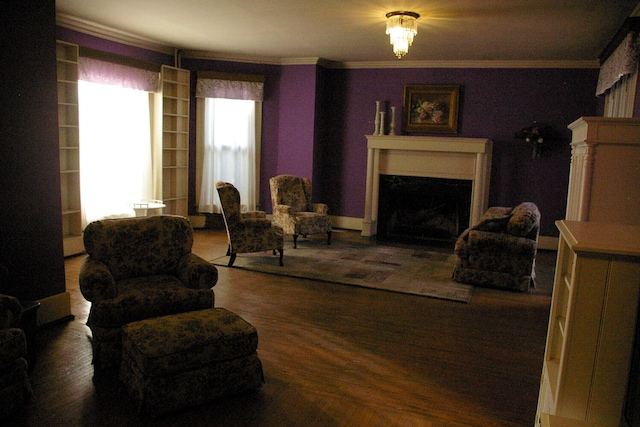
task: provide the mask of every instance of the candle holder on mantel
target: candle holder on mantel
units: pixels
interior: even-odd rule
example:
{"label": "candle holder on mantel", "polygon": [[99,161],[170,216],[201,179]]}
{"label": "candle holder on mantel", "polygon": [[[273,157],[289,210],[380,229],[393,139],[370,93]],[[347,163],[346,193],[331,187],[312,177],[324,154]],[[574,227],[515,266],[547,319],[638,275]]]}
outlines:
{"label": "candle holder on mantel", "polygon": [[379,126],[380,120],[379,122],[380,112],[380,105],[381,101],[375,101],[376,103],[376,110],[374,122],[375,127],[374,129],[373,136],[378,135],[379,130]]}
{"label": "candle holder on mantel", "polygon": [[392,106],[391,109],[391,113],[390,128],[389,135],[395,135],[395,115],[396,107]]}
{"label": "candle holder on mantel", "polygon": [[380,112],[380,126],[379,130],[378,135],[382,136],[385,135],[385,112]]}

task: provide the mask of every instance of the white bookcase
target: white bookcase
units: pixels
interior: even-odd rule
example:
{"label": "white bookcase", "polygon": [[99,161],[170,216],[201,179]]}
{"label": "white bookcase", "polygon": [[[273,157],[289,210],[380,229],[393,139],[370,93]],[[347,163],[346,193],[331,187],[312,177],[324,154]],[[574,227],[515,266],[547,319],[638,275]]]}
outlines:
{"label": "white bookcase", "polygon": [[162,70],[162,201],[166,206],[162,213],[188,216],[188,177],[189,155],[189,116],[190,72],[186,70],[163,65]]}
{"label": "white bookcase", "polygon": [[605,426],[618,427],[621,419],[630,368],[640,290],[640,227],[632,225],[585,222],[564,220],[556,222],[560,235],[557,264],[535,426],[541,426],[543,413]]}
{"label": "white bookcase", "polygon": [[56,49],[58,105],[58,120],[59,138],[61,195],[64,256],[67,256],[83,252],[84,248],[82,240],[82,225],[80,195],[79,136],[78,85],[78,46],[57,40]]}

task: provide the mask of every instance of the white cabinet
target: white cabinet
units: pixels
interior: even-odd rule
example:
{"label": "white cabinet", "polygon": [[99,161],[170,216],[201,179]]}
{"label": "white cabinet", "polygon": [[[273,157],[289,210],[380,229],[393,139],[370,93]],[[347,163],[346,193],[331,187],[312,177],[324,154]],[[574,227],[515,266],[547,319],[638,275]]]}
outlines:
{"label": "white cabinet", "polygon": [[536,425],[540,425],[542,413],[609,426],[618,427],[623,407],[635,333],[640,283],[640,226],[562,220],[555,222],[560,231],[560,238],[556,271],[536,420]]}
{"label": "white cabinet", "polygon": [[58,114],[61,196],[64,257],[83,252],[81,207],[80,198],[79,118],[78,91],[78,45],[57,41],[56,48],[57,72]]}
{"label": "white cabinet", "polygon": [[582,117],[568,126],[572,131],[572,154],[566,215],[566,219],[570,220],[630,224],[640,225],[640,199],[639,195],[640,181],[640,119],[622,118]]}

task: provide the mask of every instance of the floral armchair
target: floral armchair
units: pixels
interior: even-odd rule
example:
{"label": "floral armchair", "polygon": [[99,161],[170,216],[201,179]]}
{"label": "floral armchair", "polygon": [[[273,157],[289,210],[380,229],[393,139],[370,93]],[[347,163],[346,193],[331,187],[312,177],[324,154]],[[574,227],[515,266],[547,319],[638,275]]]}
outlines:
{"label": "floral armchair", "polygon": [[515,207],[492,207],[482,216],[478,224],[464,231],[457,240],[454,250],[456,258],[453,274],[454,281],[480,286],[522,291],[527,291],[535,287],[535,262],[540,220],[540,213],[536,205],[526,201]]}
{"label": "floral armchair", "polygon": [[15,415],[32,399],[33,395],[28,376],[28,368],[26,359],[27,353],[27,345],[24,330],[17,328],[22,312],[22,306],[16,298],[6,295],[0,295],[0,419],[6,419]]}
{"label": "floral armchair", "polygon": [[231,257],[227,266],[232,267],[238,253],[248,253],[272,250],[274,255],[279,252],[279,265],[283,266],[284,242],[282,228],[266,218],[266,213],[262,211],[241,212],[240,195],[236,187],[229,183],[218,181],[215,184],[222,205],[223,215],[229,242],[227,254]]}
{"label": "floral armchair", "polygon": [[282,227],[285,234],[293,234],[294,248],[297,248],[297,237],[323,233],[327,233],[327,244],[331,243],[332,226],[328,214],[328,206],[323,203],[311,203],[311,184],[309,178],[302,178],[291,175],[280,175],[270,179],[270,188],[274,221]]}
{"label": "floral armchair", "polygon": [[84,231],[84,244],[88,256],[81,266],[79,274],[80,289],[84,297],[92,303],[87,324],[92,332],[93,361],[96,368],[101,369],[119,365],[121,353],[121,328],[128,323],[154,317],[214,307],[214,294],[212,288],[217,283],[218,273],[216,267],[191,252],[193,241],[193,230],[187,218],[177,216],[163,215],[159,216],[95,221],[89,224]]}

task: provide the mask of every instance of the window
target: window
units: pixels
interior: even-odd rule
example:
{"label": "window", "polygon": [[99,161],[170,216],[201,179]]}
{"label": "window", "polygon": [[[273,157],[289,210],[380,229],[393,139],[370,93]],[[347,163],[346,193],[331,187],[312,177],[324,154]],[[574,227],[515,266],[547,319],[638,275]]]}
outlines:
{"label": "window", "polygon": [[209,72],[199,72],[196,87],[197,132],[196,173],[196,202],[200,213],[221,213],[221,208],[215,185],[217,180],[233,183],[240,193],[242,208],[247,211],[259,209],[260,144],[262,106],[264,78],[260,76],[244,75],[231,75]]}
{"label": "window", "polygon": [[135,215],[129,204],[136,201],[153,198],[152,189],[150,112],[150,96],[148,92],[111,85],[87,82],[80,80],[79,86],[80,138],[80,172],[81,202],[86,223],[103,218]]}
{"label": "window", "polygon": [[220,203],[215,186],[216,181],[232,182],[239,191],[244,210],[255,210],[257,203],[256,164],[256,101],[218,98],[204,98],[204,132],[201,191],[198,204],[200,212],[207,213],[219,212]]}

